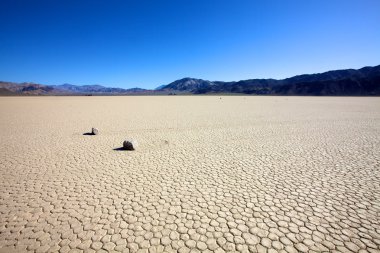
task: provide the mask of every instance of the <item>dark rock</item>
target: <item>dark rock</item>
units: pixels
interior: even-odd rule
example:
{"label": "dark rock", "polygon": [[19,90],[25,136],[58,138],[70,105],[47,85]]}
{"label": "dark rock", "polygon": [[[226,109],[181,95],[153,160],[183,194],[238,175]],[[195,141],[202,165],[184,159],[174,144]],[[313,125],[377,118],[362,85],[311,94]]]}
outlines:
{"label": "dark rock", "polygon": [[138,145],[137,141],[132,139],[126,139],[123,143],[123,148],[126,150],[133,150],[137,149]]}
{"label": "dark rock", "polygon": [[98,135],[99,133],[98,129],[96,128],[92,128],[92,132],[91,130],[92,135]]}

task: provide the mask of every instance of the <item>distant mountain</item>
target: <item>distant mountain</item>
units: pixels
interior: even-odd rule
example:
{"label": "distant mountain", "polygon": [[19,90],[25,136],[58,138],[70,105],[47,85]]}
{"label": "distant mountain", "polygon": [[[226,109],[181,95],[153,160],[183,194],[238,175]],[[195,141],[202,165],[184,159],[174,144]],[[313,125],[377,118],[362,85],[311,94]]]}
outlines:
{"label": "distant mountain", "polygon": [[210,81],[200,79],[188,78],[180,79],[160,88],[159,90],[172,93],[208,94],[219,93],[238,93],[262,95],[380,95],[380,65],[375,67],[365,67],[358,70],[353,69],[329,71],[324,73],[303,75],[296,76],[289,78],[280,80],[272,79],[253,79],[234,82]]}
{"label": "distant mountain", "polygon": [[61,84],[63,85],[51,86],[55,88],[55,89],[77,93],[124,93],[129,91],[128,89],[116,88],[105,87],[100,85],[86,85],[80,86],[69,84]]}
{"label": "distant mountain", "polygon": [[187,94],[237,94],[235,93],[262,95],[313,95],[318,96],[322,95],[331,96],[367,96],[380,95],[380,65],[373,67],[365,67],[357,70],[353,69],[339,70],[330,71],[322,73],[300,75],[280,80],[272,79],[252,79],[233,82],[213,81],[191,78],[188,77],[178,80],[166,85],[162,85],[153,90],[149,90],[138,88],[127,89],[106,87],[99,85],[85,85],[81,86],[69,84],[55,85],[50,86],[46,85],[31,83],[22,83],[0,82],[0,95],[107,95],[164,95]]}
{"label": "distant mountain", "polygon": [[21,83],[5,82],[1,82],[0,80],[0,95],[43,95],[51,93],[54,89],[54,88],[44,85],[32,83]]}
{"label": "distant mountain", "polygon": [[0,95],[95,95],[93,94],[101,95],[136,94],[140,94],[150,93],[150,91],[145,89],[137,88],[126,89],[105,87],[100,85],[87,85],[79,86],[70,84],[54,85],[49,86],[40,84],[27,83],[0,82]]}
{"label": "distant mountain", "polygon": [[207,89],[209,89],[215,84],[212,82],[200,79],[187,78],[183,78],[183,79],[178,80],[171,83],[161,88],[161,90],[168,90],[185,91],[189,91],[193,93],[195,93],[200,90]]}
{"label": "distant mountain", "polygon": [[162,85],[161,85],[155,88],[154,90],[161,90],[164,86],[165,88],[166,84]]}

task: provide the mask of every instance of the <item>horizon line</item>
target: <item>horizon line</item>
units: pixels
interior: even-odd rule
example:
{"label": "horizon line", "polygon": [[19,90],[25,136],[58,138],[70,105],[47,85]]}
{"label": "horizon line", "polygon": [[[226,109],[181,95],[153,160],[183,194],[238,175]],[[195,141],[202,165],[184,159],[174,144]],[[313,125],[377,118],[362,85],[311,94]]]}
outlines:
{"label": "horizon line", "polygon": [[279,81],[299,76],[308,75],[314,75],[327,73],[332,71],[353,70],[361,70],[361,69],[370,67],[371,68],[380,66],[380,63],[379,65],[369,66],[368,65],[363,67],[357,68],[334,69],[321,72],[307,73],[299,74],[283,78],[278,79],[274,78],[252,78],[236,80],[232,81],[210,80],[201,78],[191,77],[188,76],[176,79],[175,80],[171,82],[166,84],[156,85],[155,88],[150,89],[148,88],[141,88],[141,86],[135,86],[127,88],[123,88],[119,86],[110,86],[102,84],[74,84],[66,82],[59,84],[45,84],[41,82],[25,81],[20,82],[10,81],[0,80],[0,82],[8,83],[23,84],[32,84],[48,86],[72,85],[75,86],[101,86],[107,88],[114,88],[125,89],[125,90],[138,88],[141,89],[150,90],[154,90],[159,87],[161,86],[165,86],[176,81],[186,79],[193,79],[206,81],[211,82],[237,82],[249,80],[275,80]]}

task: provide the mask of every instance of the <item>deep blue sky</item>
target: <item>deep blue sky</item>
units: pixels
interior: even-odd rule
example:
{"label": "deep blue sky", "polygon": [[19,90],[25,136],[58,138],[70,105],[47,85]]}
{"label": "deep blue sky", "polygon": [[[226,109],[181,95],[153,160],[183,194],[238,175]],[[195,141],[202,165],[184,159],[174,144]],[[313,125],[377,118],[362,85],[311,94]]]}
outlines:
{"label": "deep blue sky", "polygon": [[255,78],[286,78],[297,74],[322,72],[327,70],[380,65],[380,0],[258,0],[161,0],[109,1],[51,0],[0,0],[0,80],[20,82],[27,81],[46,84],[100,84],[108,86],[153,88],[183,77],[191,77],[225,81]]}

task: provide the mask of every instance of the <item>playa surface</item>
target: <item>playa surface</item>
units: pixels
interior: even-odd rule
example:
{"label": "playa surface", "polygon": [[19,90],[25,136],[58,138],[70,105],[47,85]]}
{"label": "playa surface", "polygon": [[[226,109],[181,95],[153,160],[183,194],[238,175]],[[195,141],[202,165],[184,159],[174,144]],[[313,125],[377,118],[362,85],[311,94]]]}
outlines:
{"label": "playa surface", "polygon": [[[212,252],[354,252],[380,252],[380,98],[294,97],[196,96],[188,97],[167,96],[163,97],[0,97],[0,252],[18,251],[53,252]],[[127,136],[139,141],[139,149],[135,151],[119,150]],[[92,126],[99,128],[99,136],[84,135]]]}

